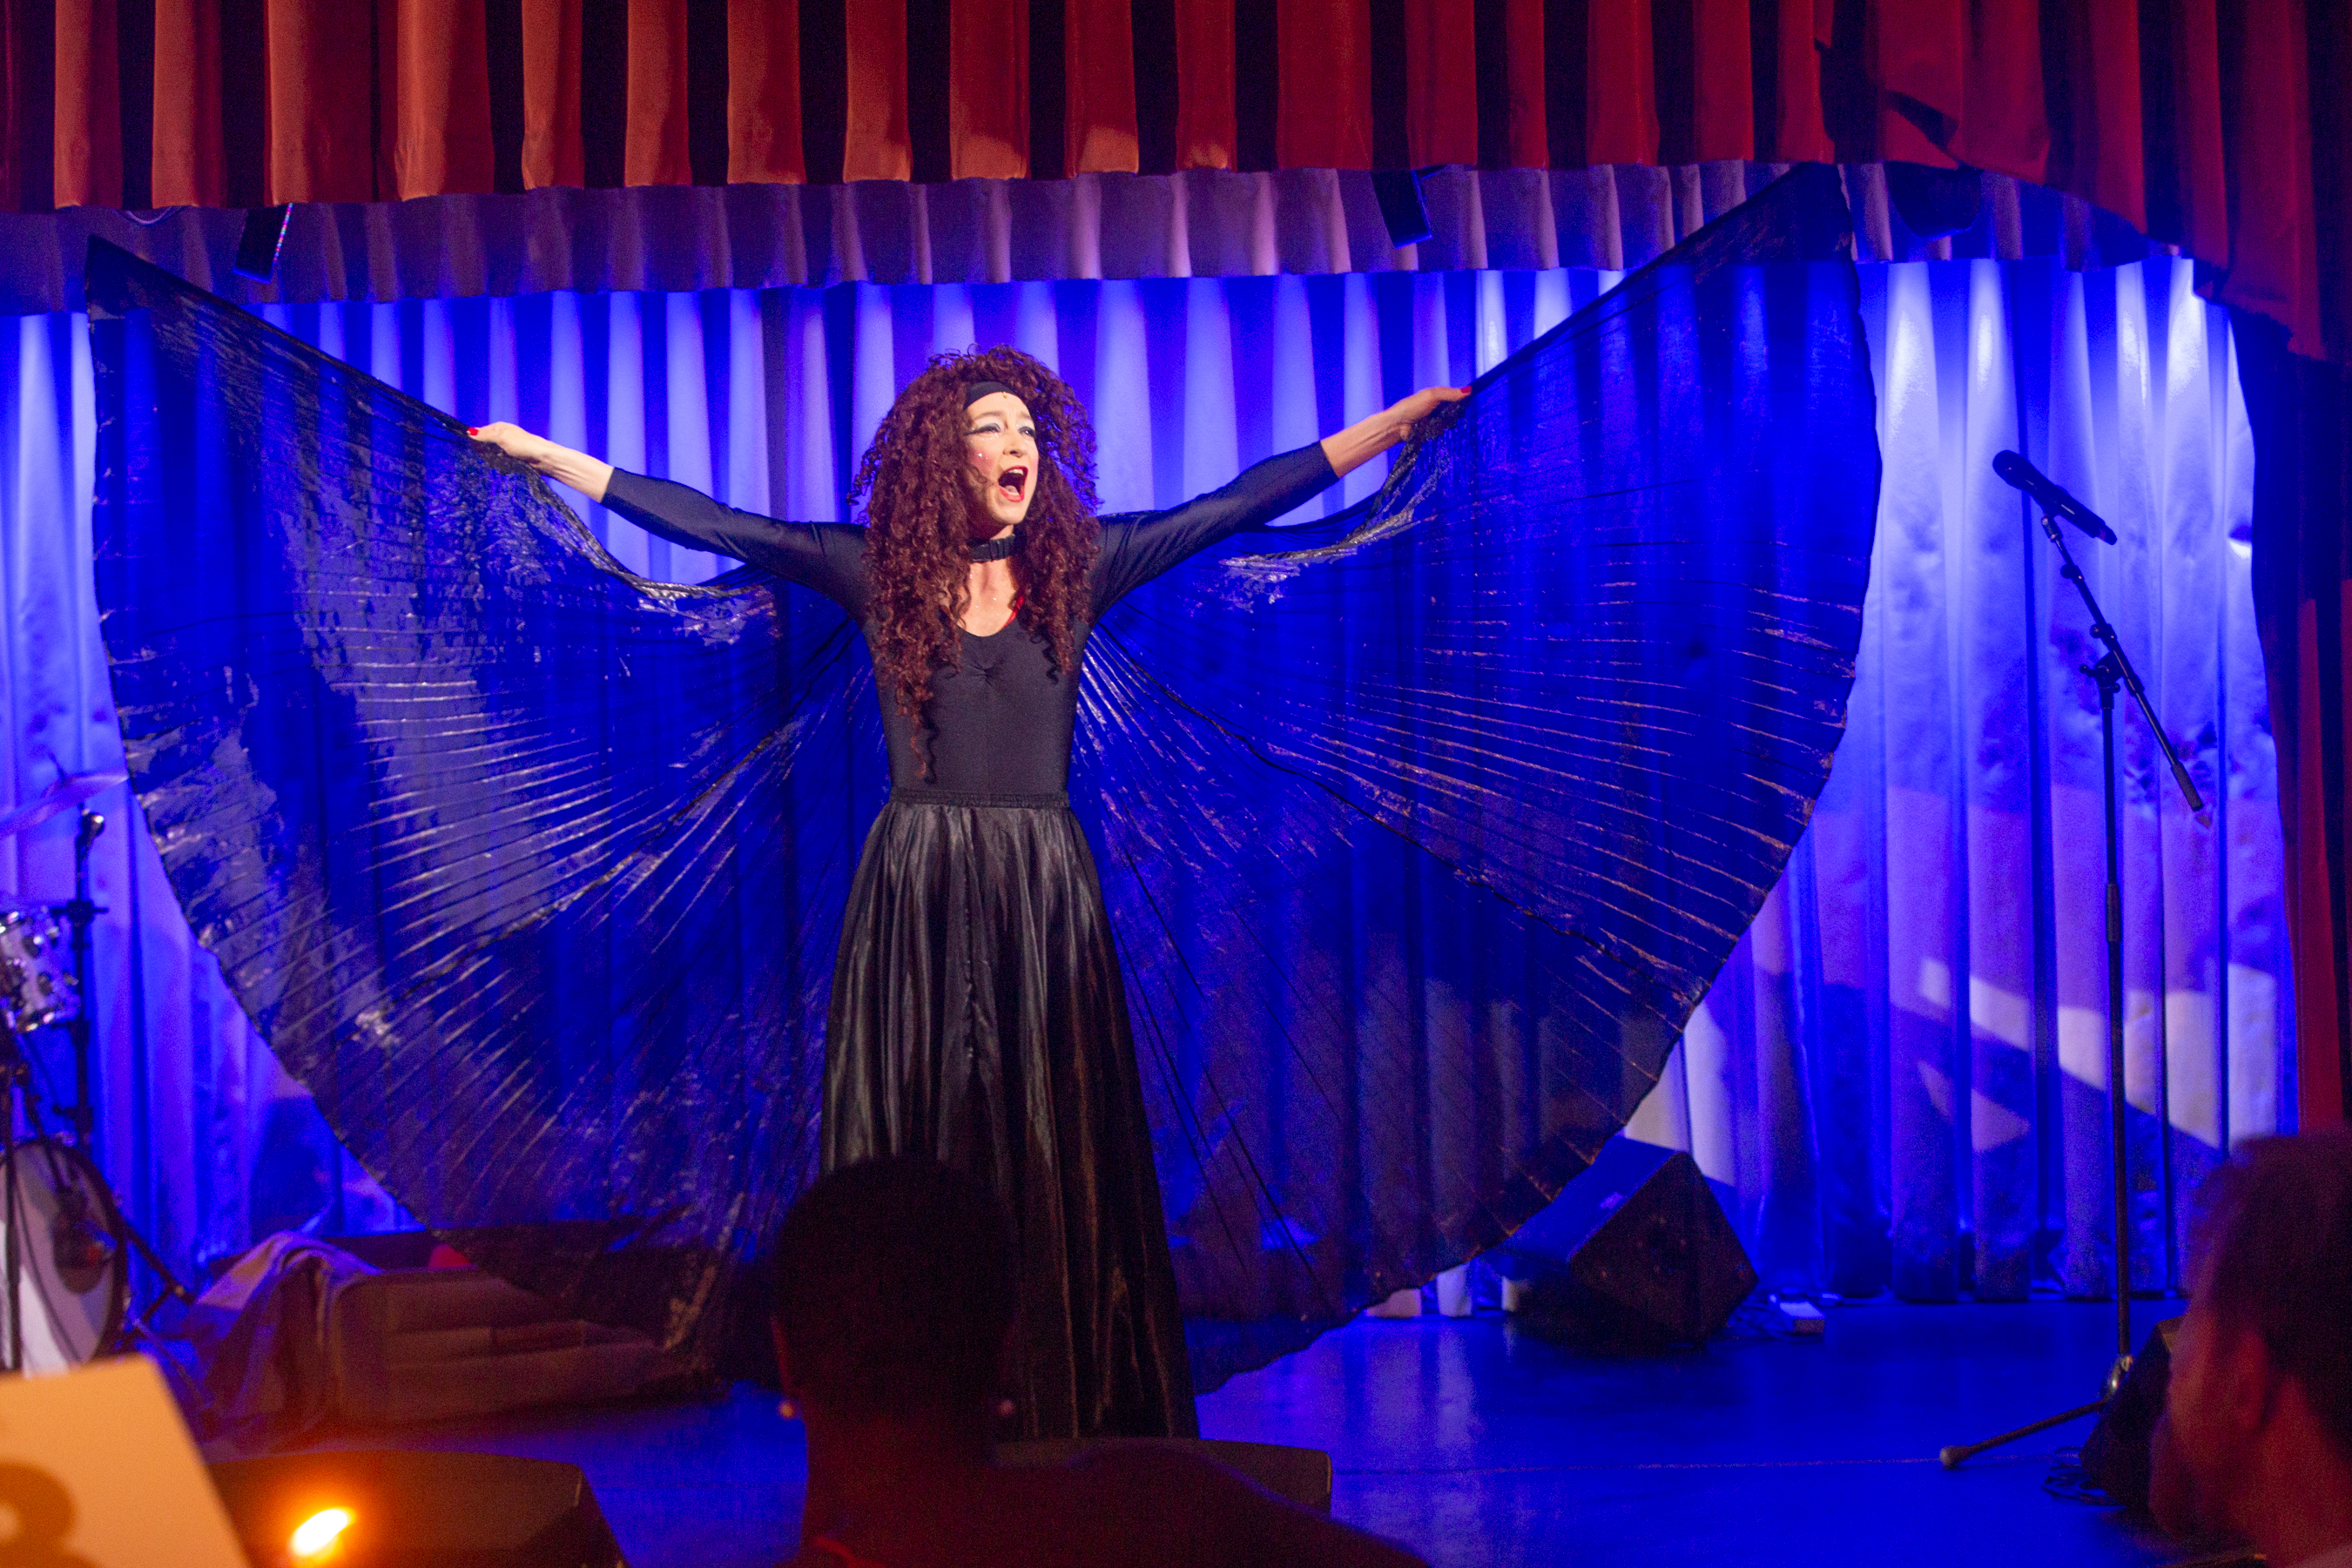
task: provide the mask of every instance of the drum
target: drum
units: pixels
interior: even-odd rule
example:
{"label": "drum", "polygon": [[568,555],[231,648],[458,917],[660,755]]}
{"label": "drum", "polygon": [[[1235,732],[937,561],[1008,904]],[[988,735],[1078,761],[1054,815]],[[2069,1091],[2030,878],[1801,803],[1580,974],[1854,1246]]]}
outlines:
{"label": "drum", "polygon": [[[0,1229],[0,1245],[14,1244],[21,1270],[15,1305],[23,1326],[24,1369],[30,1372],[64,1370],[89,1362],[110,1346],[122,1323],[128,1291],[128,1261],[121,1222],[101,1176],[80,1150],[47,1137],[16,1144],[0,1166],[0,1196],[12,1169],[16,1191]],[[0,1361],[5,1361],[9,1347],[6,1291],[0,1287]]]}
{"label": "drum", "polygon": [[18,1033],[79,1018],[82,1004],[71,965],[71,946],[65,922],[42,912],[17,907],[0,907],[0,1022]]}

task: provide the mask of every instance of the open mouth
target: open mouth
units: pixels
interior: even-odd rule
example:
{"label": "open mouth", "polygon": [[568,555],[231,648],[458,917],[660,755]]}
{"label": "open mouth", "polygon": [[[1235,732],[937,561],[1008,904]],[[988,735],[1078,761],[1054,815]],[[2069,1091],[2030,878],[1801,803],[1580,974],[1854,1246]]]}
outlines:
{"label": "open mouth", "polygon": [[996,485],[999,494],[1009,502],[1018,502],[1024,493],[1030,472],[1026,468],[1015,466],[1005,470],[999,475]]}

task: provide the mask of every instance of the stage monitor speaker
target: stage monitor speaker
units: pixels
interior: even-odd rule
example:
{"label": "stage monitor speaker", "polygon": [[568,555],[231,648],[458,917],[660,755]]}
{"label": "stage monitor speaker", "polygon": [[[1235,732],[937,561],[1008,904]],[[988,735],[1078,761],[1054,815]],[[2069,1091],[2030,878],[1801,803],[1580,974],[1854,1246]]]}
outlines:
{"label": "stage monitor speaker", "polygon": [[1970,166],[1948,170],[1906,162],[1891,161],[1883,165],[1889,199],[1898,215],[1918,238],[1933,240],[1973,227],[1982,201],[1982,175]]}
{"label": "stage monitor speaker", "polygon": [[237,1535],[257,1565],[286,1562],[298,1531],[329,1531],[338,1568],[623,1568],[623,1558],[582,1471],[573,1465],[480,1453],[382,1450],[291,1454],[215,1463],[210,1472]]}
{"label": "stage monitor speaker", "polygon": [[2163,1413],[2169,1377],[2171,1346],[2182,1320],[2176,1317],[2158,1323],[2143,1343],[2122,1385],[2102,1409],[2098,1422],[2080,1449],[2080,1463],[2084,1472],[2112,1500],[2142,1518],[2149,1514],[2152,1474],[2152,1437]]}
{"label": "stage monitor speaker", "polygon": [[260,283],[272,283],[289,225],[291,206],[282,204],[248,209],[232,266],[234,272]]}
{"label": "stage monitor speaker", "polygon": [[1605,1145],[1594,1163],[1488,1259],[1500,1274],[1521,1284],[1520,1315],[1576,1337],[1636,1347],[1701,1343],[1717,1333],[1759,1281],[1741,1244],[1704,1176],[1688,1155],[1619,1136]]}

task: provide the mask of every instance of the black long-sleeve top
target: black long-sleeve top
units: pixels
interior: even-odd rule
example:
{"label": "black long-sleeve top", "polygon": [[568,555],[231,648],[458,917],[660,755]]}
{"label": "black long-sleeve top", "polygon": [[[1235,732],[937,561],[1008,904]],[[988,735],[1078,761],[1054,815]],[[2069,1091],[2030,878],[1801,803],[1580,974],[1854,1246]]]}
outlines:
{"label": "black long-sleeve top", "polygon": [[[894,786],[992,797],[1051,797],[1066,789],[1078,682],[1055,670],[1049,643],[1015,619],[991,637],[960,632],[960,664],[935,673],[928,709],[929,775],[927,779],[912,747],[913,726],[887,692],[881,703]],[[729,507],[687,486],[615,469],[604,499],[606,507],[661,538],[758,566],[834,599],[873,638],[864,527],[847,524],[792,524]],[[1328,486],[1336,477],[1318,443],[1259,463],[1224,486],[1169,511],[1104,517],[1101,550],[1091,573],[1090,614],[1078,631],[1080,652],[1095,621],[1122,596],[1193,554],[1236,533],[1262,527]]]}

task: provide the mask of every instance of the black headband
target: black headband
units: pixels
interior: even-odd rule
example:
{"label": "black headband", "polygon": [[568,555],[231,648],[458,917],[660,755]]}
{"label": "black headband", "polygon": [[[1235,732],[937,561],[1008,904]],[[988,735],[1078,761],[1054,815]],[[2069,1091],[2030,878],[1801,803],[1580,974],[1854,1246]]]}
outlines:
{"label": "black headband", "polygon": [[965,389],[964,404],[967,408],[982,398],[994,393],[1002,392],[1018,398],[1019,394],[1013,389],[1000,382],[984,380],[969,383]]}

